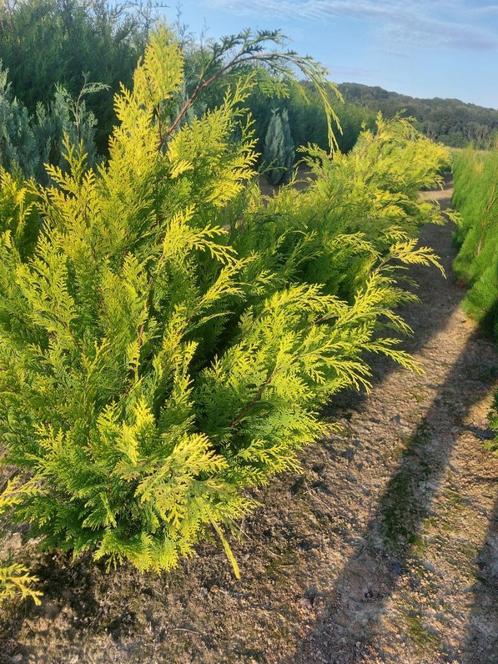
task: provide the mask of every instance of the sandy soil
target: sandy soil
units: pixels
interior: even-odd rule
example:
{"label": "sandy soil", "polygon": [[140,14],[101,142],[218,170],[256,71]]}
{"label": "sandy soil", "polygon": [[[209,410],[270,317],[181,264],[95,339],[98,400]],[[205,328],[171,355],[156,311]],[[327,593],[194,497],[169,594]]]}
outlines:
{"label": "sandy soil", "polygon": [[[414,375],[386,363],[377,364],[375,387],[369,395],[345,394],[324,415],[342,423],[342,433],[304,452],[302,474],[283,476],[258,495],[263,507],[241,526],[240,538],[231,539],[244,576],[236,583],[216,541],[202,543],[195,556],[170,575],[144,577],[127,567],[114,574],[86,559],[72,565],[68,558],[40,554],[22,545],[18,534],[9,543],[32,564],[46,591],[42,607],[16,603],[5,606],[0,621],[0,662],[73,663],[319,664],[323,663],[484,664],[498,661],[498,459],[486,451],[487,417],[498,372],[497,349],[458,308],[464,292],[451,275],[445,281],[435,270],[414,269],[423,302],[408,313],[416,335],[406,344],[425,368],[424,375]],[[448,270],[452,259],[451,227],[427,227],[423,239],[440,253]]]}

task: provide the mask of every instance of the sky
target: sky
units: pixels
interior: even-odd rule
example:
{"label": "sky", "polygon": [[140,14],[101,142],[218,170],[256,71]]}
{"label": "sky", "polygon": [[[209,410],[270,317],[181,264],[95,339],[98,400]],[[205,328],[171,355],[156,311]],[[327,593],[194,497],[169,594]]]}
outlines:
{"label": "sky", "polygon": [[289,46],[300,53],[313,56],[328,68],[331,79],[337,82],[352,81],[381,87],[417,97],[450,97],[498,109],[498,1],[485,0],[182,0],[178,6],[172,4],[164,10],[169,20],[174,20],[179,6],[182,20],[196,34],[204,33],[210,39],[234,33],[246,27],[259,28],[280,28],[289,39]]}

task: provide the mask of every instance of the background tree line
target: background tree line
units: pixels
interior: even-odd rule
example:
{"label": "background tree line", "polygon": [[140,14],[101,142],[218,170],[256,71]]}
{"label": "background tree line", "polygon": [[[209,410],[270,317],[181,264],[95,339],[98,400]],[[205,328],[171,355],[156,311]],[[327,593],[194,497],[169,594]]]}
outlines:
{"label": "background tree line", "polygon": [[462,102],[457,99],[420,99],[388,91],[378,87],[372,87],[355,83],[343,83],[338,86],[345,99],[349,102],[380,113],[389,118],[401,113],[416,120],[417,127],[430,138],[452,147],[465,147],[471,144],[480,149],[487,149],[493,145],[498,131],[498,110]]}

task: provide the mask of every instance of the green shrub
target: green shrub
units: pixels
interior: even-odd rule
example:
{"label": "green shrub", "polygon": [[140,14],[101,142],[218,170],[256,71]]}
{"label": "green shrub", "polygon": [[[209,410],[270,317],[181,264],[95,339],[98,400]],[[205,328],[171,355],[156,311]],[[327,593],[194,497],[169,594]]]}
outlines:
{"label": "green shrub", "polygon": [[82,141],[89,164],[94,165],[97,158],[95,144],[96,118],[86,107],[85,98],[89,93],[101,91],[102,86],[98,85],[84,86],[75,102],[63,87],[57,86],[52,100],[45,106],[39,102],[33,115],[27,109],[14,95],[8,79],[8,71],[0,69],[0,166],[11,172],[18,172],[28,177],[34,177],[40,181],[46,181],[45,163],[64,166],[63,149],[63,140],[65,134],[74,142]]}
{"label": "green shrub", "polygon": [[142,55],[148,20],[144,20],[141,11],[149,6],[145,3],[137,5],[101,0],[18,0],[14,2],[5,2],[0,5],[0,60],[9,71],[14,94],[32,115],[40,102],[47,106],[53,99],[57,86],[63,86],[74,99],[87,81],[99,81],[109,86],[108,91],[89,99],[90,109],[98,120],[97,144],[99,152],[104,152],[114,121],[112,98],[122,82],[129,85],[138,59]]}
{"label": "green shrub", "polygon": [[[440,221],[440,209],[429,202],[418,199],[420,189],[441,182],[437,173],[447,158],[445,149],[433,143],[414,130],[407,120],[384,121],[379,117],[376,132],[365,131],[355,147],[349,154],[336,153],[332,159],[325,151],[314,147],[303,154],[312,173],[304,191],[295,188],[292,183],[262,205],[258,204],[258,211],[241,222],[237,215],[230,223],[232,229],[230,240],[241,254],[256,254],[258,268],[285,275],[285,280],[321,284],[327,294],[332,294],[352,303],[358,291],[365,288],[378,264],[385,265],[394,254],[406,251],[409,260],[421,222]],[[255,190],[249,188],[246,192],[248,209],[254,205]]]}
{"label": "green shrub", "polygon": [[[263,76],[258,85],[249,97],[247,103],[255,122],[255,132],[258,139],[257,149],[264,153],[264,138],[275,110],[287,111],[291,136],[296,148],[314,144],[325,150],[330,149],[330,138],[327,118],[320,95],[307,83],[300,81],[284,87],[279,80],[270,81],[267,76]],[[334,85],[328,85],[325,91],[334,109],[336,120],[335,141],[340,152],[349,152],[354,146],[363,129],[375,129],[376,116],[374,112],[343,100]]]}
{"label": "green shrub", "polygon": [[460,221],[456,236],[459,247],[459,252],[454,265],[457,274],[469,284],[469,291],[466,296],[465,305],[471,315],[488,326],[498,338],[498,312],[497,308],[498,294],[498,150],[483,152],[468,149],[456,155],[454,165],[454,179],[455,183],[454,204],[460,214]]}
{"label": "green shrub", "polygon": [[[36,188],[36,212],[42,220],[34,245],[24,236],[25,221],[0,218],[0,433],[5,462],[19,469],[0,496],[0,507],[49,547],[80,553],[87,550],[114,563],[127,559],[141,569],[168,569],[189,552],[208,527],[215,529],[236,569],[223,529],[255,506],[246,489],[266,483],[275,473],[297,468],[300,448],[321,437],[329,430],[318,414],[331,395],[344,388],[368,386],[370,373],[365,353],[382,353],[413,369],[412,358],[397,348],[398,332],[409,328],[393,309],[402,301],[414,298],[402,288],[403,264],[436,262],[428,248],[415,248],[418,223],[439,219],[438,208],[418,199],[419,187],[436,182],[446,152],[418,135],[406,122],[379,123],[379,134],[365,133],[352,154],[331,159],[317,148],[308,155],[317,177],[305,193],[283,186],[276,197],[267,201],[255,185],[253,137],[243,109],[252,81],[242,77],[220,106],[187,123],[171,117],[183,90],[182,51],[164,28],[152,36],[143,63],[135,70],[133,91],[123,88],[114,101],[119,122],[110,139],[108,162],[88,169],[82,149],[67,144],[68,173],[50,166],[51,186]],[[30,195],[35,186],[3,180],[2,197],[13,210],[12,190]]]}
{"label": "green shrub", "polygon": [[[304,146],[310,143],[318,145],[323,149],[328,149],[328,134],[323,107],[318,96],[304,82],[290,88],[287,104],[291,129],[296,146]],[[339,149],[343,152],[348,152],[353,148],[359,136],[363,129],[375,129],[376,113],[366,108],[353,103],[344,101],[334,88],[329,91],[340,129],[336,133],[336,138]]]}
{"label": "green shrub", "polygon": [[[459,221],[456,234],[459,251],[454,263],[455,273],[468,284],[469,288],[464,301],[464,306],[468,313],[482,324],[498,341],[498,149],[482,152],[470,148],[455,155],[453,168],[454,176],[454,194],[453,203],[459,213]],[[498,430],[498,417],[494,416],[493,421],[494,427]],[[498,413],[498,394],[495,408]],[[498,442],[491,447],[498,449]]]}

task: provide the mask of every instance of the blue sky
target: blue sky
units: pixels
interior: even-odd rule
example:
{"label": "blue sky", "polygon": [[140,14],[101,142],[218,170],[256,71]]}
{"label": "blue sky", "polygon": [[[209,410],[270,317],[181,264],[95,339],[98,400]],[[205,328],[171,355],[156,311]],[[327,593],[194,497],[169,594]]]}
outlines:
{"label": "blue sky", "polygon": [[[197,34],[203,31],[210,37],[236,32],[245,27],[264,28],[281,28],[290,40],[290,46],[301,53],[312,55],[326,65],[335,81],[351,81],[374,85],[419,97],[453,97],[498,109],[498,0],[204,0],[182,0],[180,6],[183,21]],[[176,7],[164,11],[171,21],[176,17]]]}

